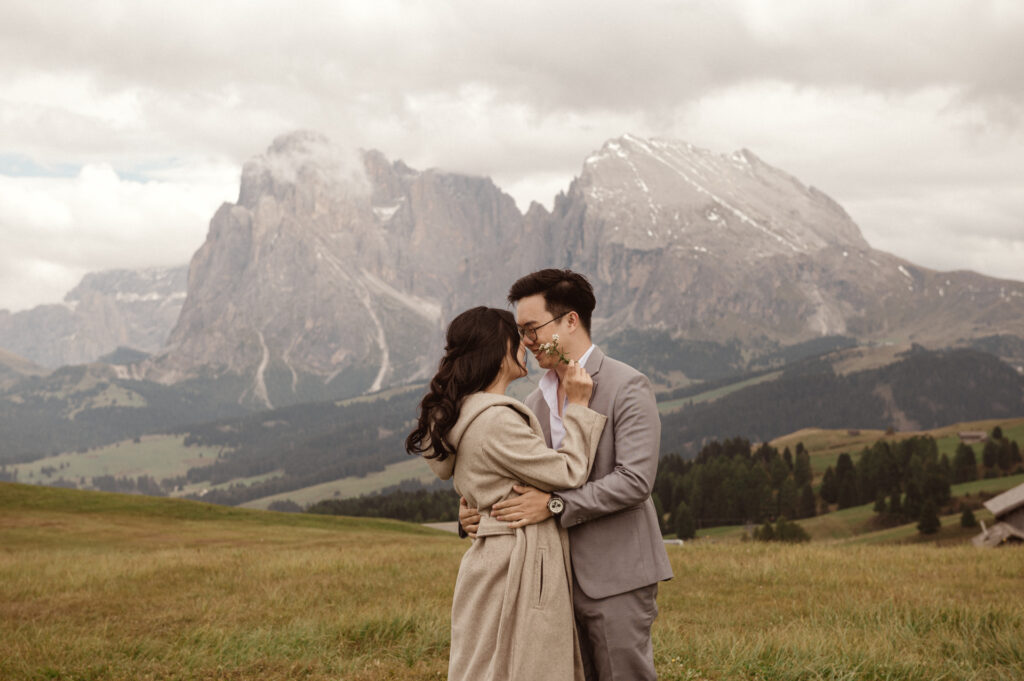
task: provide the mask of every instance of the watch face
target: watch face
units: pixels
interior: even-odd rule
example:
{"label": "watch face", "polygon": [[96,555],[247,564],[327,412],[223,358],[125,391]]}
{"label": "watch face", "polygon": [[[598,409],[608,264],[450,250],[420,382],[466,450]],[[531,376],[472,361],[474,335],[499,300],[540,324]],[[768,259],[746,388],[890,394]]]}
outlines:
{"label": "watch face", "polygon": [[554,497],[549,500],[548,505],[549,511],[553,514],[560,514],[564,509],[564,503],[561,498]]}

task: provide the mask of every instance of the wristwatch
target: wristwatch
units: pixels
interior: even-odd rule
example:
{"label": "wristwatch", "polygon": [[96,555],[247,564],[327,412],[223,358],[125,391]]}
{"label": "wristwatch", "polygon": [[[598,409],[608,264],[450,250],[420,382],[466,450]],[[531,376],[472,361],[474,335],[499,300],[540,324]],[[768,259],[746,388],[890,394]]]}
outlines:
{"label": "wristwatch", "polygon": [[547,507],[553,516],[557,517],[561,515],[565,507],[564,500],[557,496],[552,495],[547,503]]}

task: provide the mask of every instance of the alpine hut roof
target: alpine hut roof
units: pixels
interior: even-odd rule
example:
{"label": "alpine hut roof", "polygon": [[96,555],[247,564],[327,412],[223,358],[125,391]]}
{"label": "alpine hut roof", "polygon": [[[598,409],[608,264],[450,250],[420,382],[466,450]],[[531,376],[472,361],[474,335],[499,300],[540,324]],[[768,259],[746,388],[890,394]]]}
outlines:
{"label": "alpine hut roof", "polygon": [[986,501],[984,505],[997,519],[1011,512],[1020,507],[1024,506],[1024,484],[1021,484],[1001,494]]}

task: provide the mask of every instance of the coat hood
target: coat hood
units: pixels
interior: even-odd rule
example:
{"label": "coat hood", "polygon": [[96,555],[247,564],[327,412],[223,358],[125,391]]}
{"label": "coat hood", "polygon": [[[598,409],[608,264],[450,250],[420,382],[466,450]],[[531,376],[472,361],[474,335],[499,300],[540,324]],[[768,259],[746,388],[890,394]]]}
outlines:
{"label": "coat hood", "polygon": [[[493,406],[508,406],[523,414],[529,419],[529,409],[521,402],[508,396],[482,392],[477,392],[464,397],[460,407],[459,418],[448,435],[448,439],[453,448],[458,450],[461,440],[471,423],[485,411]],[[432,449],[423,453],[432,471],[442,480],[450,479],[454,473],[456,456],[450,456],[443,461],[425,456],[434,453]]]}

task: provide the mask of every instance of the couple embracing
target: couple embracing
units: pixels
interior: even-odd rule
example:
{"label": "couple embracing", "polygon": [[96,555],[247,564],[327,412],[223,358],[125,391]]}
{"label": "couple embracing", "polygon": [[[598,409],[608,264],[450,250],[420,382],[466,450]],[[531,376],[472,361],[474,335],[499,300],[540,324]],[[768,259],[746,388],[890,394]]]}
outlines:
{"label": "couple embracing", "polygon": [[[650,630],[657,613],[657,583],[672,577],[651,495],[658,463],[661,424],[648,378],[629,366],[608,357],[590,341],[590,323],[596,300],[587,278],[569,270],[546,269],[520,278],[508,292],[517,313],[478,306],[453,319],[447,331],[445,354],[421,404],[417,425],[405,443],[410,452],[422,453],[439,478],[451,479],[462,498],[459,525],[475,539],[461,561],[453,598],[450,681],[642,681],[656,678]],[[524,403],[504,395],[511,382],[526,375],[527,351],[547,373]]]}

